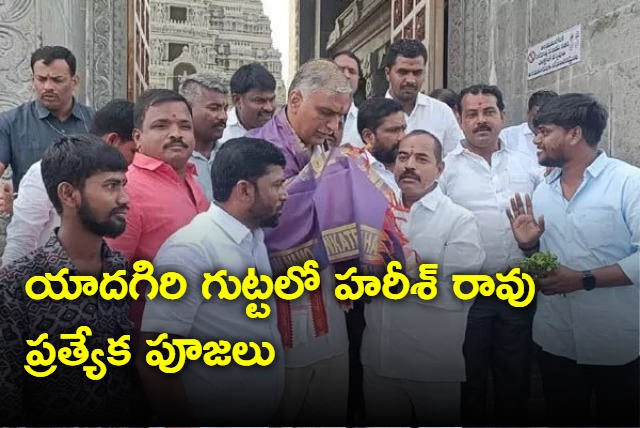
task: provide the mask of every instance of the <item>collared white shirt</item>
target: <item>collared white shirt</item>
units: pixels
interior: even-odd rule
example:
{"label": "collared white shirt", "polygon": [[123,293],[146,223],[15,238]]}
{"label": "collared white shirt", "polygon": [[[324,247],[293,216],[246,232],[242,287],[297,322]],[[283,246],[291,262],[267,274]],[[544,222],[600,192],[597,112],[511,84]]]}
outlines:
{"label": "collared white shirt", "polygon": [[401,191],[395,179],[394,172],[387,169],[384,164],[376,159],[369,151],[364,151],[367,159],[371,166],[391,189],[394,191],[396,197],[396,201],[399,202],[401,201]]}
{"label": "collared white shirt", "polygon": [[538,166],[531,163],[527,155],[507,149],[501,143],[501,148],[492,154],[491,165],[482,157],[468,150],[462,145],[445,158],[446,167],[440,179],[442,191],[456,203],[466,208],[474,214],[479,224],[483,248],[487,256],[481,271],[486,274],[504,273],[525,257],[519,248],[513,235],[506,211],[510,204],[510,198],[516,193],[532,195],[535,188],[543,177],[543,170]]}
{"label": "collared white shirt", "polygon": [[209,201],[213,201],[213,189],[211,177],[211,166],[215,156],[215,154],[212,150],[209,160],[202,154],[194,150],[189,161],[195,165],[197,174],[195,178],[205,194],[205,195]]}
{"label": "collared white shirt", "polygon": [[341,145],[350,144],[355,147],[364,147],[365,145],[358,131],[357,122],[359,109],[355,105],[352,101],[352,103],[348,113],[345,121],[342,140]]}
{"label": "collared white shirt", "polygon": [[361,354],[362,363],[382,376],[425,382],[460,382],[465,380],[465,364],[462,348],[464,342],[468,311],[473,301],[462,301],[453,294],[451,276],[456,273],[478,273],[485,258],[477,223],[472,213],[453,202],[437,187],[411,206],[407,221],[400,221],[399,225],[409,241],[409,246],[417,252],[421,263],[437,263],[439,267],[437,277],[438,296],[429,302],[413,296],[396,302],[385,298],[375,298],[365,306],[366,327],[364,331]]}
{"label": "collared white shirt", "polygon": [[[246,307],[250,302],[243,298],[232,300],[218,300],[217,295],[219,288],[214,284],[210,290],[214,297],[206,301],[202,295],[203,273],[226,269],[228,274],[242,278],[246,277],[249,268],[256,268],[256,275],[268,275],[272,273],[262,230],[251,230],[214,203],[208,210],[196,216],[190,223],[173,234],[160,248],[154,261],[155,271],[160,273],[170,271],[180,272],[188,282],[187,292],[181,299],[169,300],[158,297],[152,300],[147,299],[141,327],[142,332],[164,332],[198,340],[202,343],[210,341],[227,340],[233,344],[239,341],[269,342],[275,347],[276,360],[269,366],[242,367],[235,364],[210,367],[200,360],[187,363],[180,375],[196,417],[225,421],[237,418],[239,412],[258,421],[268,420],[276,410],[283,392],[284,376],[283,348],[277,325],[276,307],[274,296],[265,301],[271,308],[271,315],[265,319],[249,319],[246,314]],[[251,416],[246,414],[246,403],[251,403]]]}
{"label": "collared white shirt", "polygon": [[527,121],[522,124],[505,128],[500,132],[499,139],[506,145],[504,146],[513,151],[518,151],[530,155],[537,163],[537,149],[533,141],[535,134],[532,132]]}
{"label": "collared white shirt", "polygon": [[533,340],[547,352],[574,360],[579,364],[602,365],[623,365],[639,357],[640,217],[640,169],[601,153],[586,170],[582,184],[569,202],[563,195],[561,184],[561,169],[556,169],[548,175],[533,195],[534,216],[544,215],[546,228],[541,238],[541,250],[547,250],[557,255],[562,265],[578,271],[593,270],[617,263],[634,285],[596,288],[590,291],[580,290],[564,295],[544,295],[539,293],[533,327]]}
{"label": "collared white shirt", "polygon": [[[417,95],[416,105],[410,115],[405,115],[407,128],[406,133],[419,129],[427,131],[435,135],[440,141],[443,147],[443,156],[447,154],[459,146],[464,137],[461,129],[450,107],[442,102],[419,92]],[[393,98],[388,90],[385,98]]]}
{"label": "collared white shirt", "polygon": [[27,171],[20,182],[18,198],[14,200],[12,220],[7,227],[6,245],[2,258],[2,265],[4,266],[26,255],[32,251],[46,244],[55,228],[60,226],[60,218],[48,196],[43,180],[41,170],[41,162],[37,161]]}
{"label": "collared white shirt", "polygon": [[233,107],[228,113],[226,125],[222,138],[220,138],[218,142],[220,146],[221,145],[230,139],[244,137],[247,131],[239,121],[235,107]]}

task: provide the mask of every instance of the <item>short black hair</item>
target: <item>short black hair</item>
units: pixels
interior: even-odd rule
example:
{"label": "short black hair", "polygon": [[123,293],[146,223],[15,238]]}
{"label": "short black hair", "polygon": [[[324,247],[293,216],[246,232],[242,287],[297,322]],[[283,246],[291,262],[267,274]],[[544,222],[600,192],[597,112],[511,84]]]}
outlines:
{"label": "short black hair", "polygon": [[424,63],[426,64],[428,59],[427,50],[424,44],[418,40],[414,39],[399,39],[392,43],[387,50],[385,58],[385,67],[391,68],[395,63],[398,56],[409,58],[416,58],[420,56],[424,59]]}
{"label": "short black hair", "polygon": [[357,120],[357,127],[359,135],[361,136],[365,128],[375,132],[382,122],[384,118],[394,113],[403,111],[402,104],[395,100],[383,97],[374,97],[364,101],[359,108]]}
{"label": "short black hair", "polygon": [[608,113],[605,107],[599,103],[593,95],[582,93],[570,93],[561,95],[548,101],[541,106],[536,117],[533,122],[534,127],[548,124],[555,125],[567,130],[577,127],[580,127],[587,143],[591,146],[597,146],[606,127],[608,118]]}
{"label": "short black hair", "polygon": [[79,189],[83,189],[86,180],[93,175],[100,172],[113,172],[117,171],[126,172],[128,167],[125,157],[116,149],[106,144],[97,136],[90,134],[64,136],[56,141],[47,148],[43,154],[41,161],[41,174],[49,198],[58,214],[62,215],[62,205],[58,195],[58,186],[62,183],[66,182]]}
{"label": "short black hair", "polygon": [[480,94],[491,95],[495,97],[497,101],[497,106],[500,111],[504,111],[505,106],[502,93],[498,87],[494,85],[477,84],[468,87],[462,90],[460,94],[461,110],[460,112],[462,113],[462,101],[465,95],[470,94],[476,95]]}
{"label": "short black hair", "polygon": [[114,99],[96,112],[92,121],[91,129],[91,133],[99,137],[103,136],[110,133],[116,133],[122,141],[127,141],[132,140],[134,103],[130,101],[122,99]]}
{"label": "short black hair", "polygon": [[211,177],[214,197],[217,202],[226,202],[231,195],[233,189],[240,180],[255,181],[266,174],[268,166],[273,165],[285,167],[286,161],[283,152],[275,145],[263,139],[242,137],[229,140],[223,144],[216,154],[211,167]]}
{"label": "short black hair", "polygon": [[528,110],[531,111],[535,107],[541,107],[545,103],[551,99],[555,98],[559,95],[555,91],[545,90],[541,90],[533,93],[530,97],[528,101]]}
{"label": "short black hair", "polygon": [[258,63],[251,63],[242,66],[235,71],[230,80],[230,90],[232,94],[242,95],[254,89],[275,91],[276,87],[276,81],[273,75],[262,65]]}
{"label": "short black hair", "polygon": [[75,76],[76,72],[76,59],[73,53],[68,49],[62,46],[43,46],[32,53],[30,64],[33,73],[35,63],[42,60],[45,65],[48,65],[55,60],[64,60],[68,65],[70,70],[71,76]]}
{"label": "short black hair", "polygon": [[192,109],[185,97],[175,91],[167,89],[146,89],[138,98],[134,107],[134,127],[137,129],[141,129],[148,109],[153,106],[169,102],[183,102],[187,107],[191,115],[192,113]]}
{"label": "short black hair", "polygon": [[436,89],[429,94],[430,97],[437,99],[447,104],[450,108],[454,109],[458,112],[460,112],[460,95],[454,91],[450,89],[444,88],[439,88],[441,89]]}
{"label": "short black hair", "polygon": [[437,163],[443,162],[443,153],[442,144],[437,136],[428,131],[421,129],[415,129],[404,136],[403,140],[409,137],[422,135],[431,137],[435,141],[434,148],[434,154],[436,158]]}

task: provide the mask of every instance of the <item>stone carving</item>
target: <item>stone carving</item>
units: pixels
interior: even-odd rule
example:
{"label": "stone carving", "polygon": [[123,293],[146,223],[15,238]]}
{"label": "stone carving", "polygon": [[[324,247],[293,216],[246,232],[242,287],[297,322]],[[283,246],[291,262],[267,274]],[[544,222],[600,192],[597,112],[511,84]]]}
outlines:
{"label": "stone carving", "polygon": [[38,43],[36,33],[34,0],[5,0],[0,3],[0,112],[12,108],[28,100],[31,96],[30,87],[31,74],[30,65],[30,56]]}
{"label": "stone carving", "polygon": [[[157,47],[153,48],[155,41],[161,42],[167,49],[170,43],[190,44],[190,52],[179,57],[180,61],[191,63],[200,71],[215,72],[222,79],[228,81],[239,65],[257,61],[272,70],[277,81],[281,81],[280,54],[272,48],[269,19],[264,15],[261,0],[190,0],[188,7],[188,19],[185,23],[174,22],[170,25],[163,25],[160,14],[153,14],[150,23],[150,40],[152,40],[151,61],[154,65],[151,69],[151,87],[172,87],[176,85],[175,72],[176,62],[170,62],[164,51],[160,52]],[[184,7],[184,2],[175,0],[153,0],[154,4],[165,10],[172,6]],[[284,100],[284,92],[278,94],[279,102]]]}
{"label": "stone carving", "polygon": [[424,6],[416,13],[415,22],[415,39],[423,41],[426,37],[426,6]]}
{"label": "stone carving", "polygon": [[0,2],[0,22],[5,24],[14,23],[28,17],[33,12],[34,0],[5,0]]}

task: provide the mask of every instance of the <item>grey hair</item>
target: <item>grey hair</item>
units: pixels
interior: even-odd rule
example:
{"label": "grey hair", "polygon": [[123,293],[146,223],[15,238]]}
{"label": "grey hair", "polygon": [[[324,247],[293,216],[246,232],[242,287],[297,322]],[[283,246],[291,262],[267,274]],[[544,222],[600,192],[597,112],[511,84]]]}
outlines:
{"label": "grey hair", "polygon": [[193,102],[195,98],[201,94],[203,89],[219,92],[224,95],[228,95],[228,90],[221,79],[210,73],[203,72],[187,76],[182,82],[179,89],[180,94],[184,96],[190,104]]}
{"label": "grey hair", "polygon": [[296,73],[291,83],[288,94],[289,95],[295,90],[300,91],[303,95],[321,90],[324,90],[334,94],[347,94],[351,95],[353,90],[347,78],[336,64],[332,61],[324,59],[314,59],[303,64]]}

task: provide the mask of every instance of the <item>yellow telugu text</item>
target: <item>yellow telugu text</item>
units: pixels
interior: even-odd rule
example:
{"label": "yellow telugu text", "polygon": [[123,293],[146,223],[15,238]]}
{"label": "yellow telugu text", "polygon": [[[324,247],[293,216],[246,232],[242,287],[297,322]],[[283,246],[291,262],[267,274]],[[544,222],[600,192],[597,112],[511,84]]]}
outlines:
{"label": "yellow telugu text", "polygon": [[[252,342],[238,342],[234,344],[224,340],[210,341],[202,344],[197,339],[175,338],[168,340],[168,333],[162,333],[155,340],[151,339],[147,340],[147,344],[152,347],[161,347],[149,351],[146,355],[146,361],[149,366],[158,367],[160,371],[170,374],[176,373],[182,370],[187,360],[195,361],[201,359],[207,366],[227,366],[232,363],[246,367],[257,365],[262,366],[269,366],[275,359],[275,349],[272,344],[265,342],[258,343]],[[262,357],[266,351],[266,358]]]}
{"label": "yellow telugu text", "polygon": [[60,335],[60,339],[69,341],[70,346],[61,348],[56,351],[55,347],[47,341],[49,337],[47,333],[41,333],[36,340],[26,340],[28,346],[35,347],[42,347],[42,349],[33,349],[27,353],[25,369],[31,376],[44,378],[52,374],[57,370],[58,365],[54,365],[56,358],[59,364],[73,367],[81,365],[88,379],[95,380],[100,380],[106,375],[107,369],[106,363],[115,366],[122,366],[128,363],[131,358],[129,343],[130,335],[124,335],[117,339],[109,338],[107,351],[108,355],[105,362],[105,352],[101,349],[94,349],[90,352],[85,345],[87,337],[92,335],[91,329],[86,326],[81,326],[73,333]]}
{"label": "yellow telugu text", "polygon": [[[134,263],[133,268],[135,272],[128,283],[126,271],[122,270],[112,274],[105,273],[101,282],[91,276],[69,276],[69,268],[63,268],[55,275],[47,273],[43,276],[34,276],[27,281],[25,288],[27,295],[34,300],[49,298],[56,300],[74,300],[83,295],[91,296],[98,293],[104,300],[121,299],[130,296],[134,299],[140,297],[135,288],[141,282],[148,286],[147,298],[151,300],[159,295],[166,300],[176,300],[184,296],[187,290],[187,280],[178,272],[166,272],[159,276],[159,281],[154,275],[154,267],[150,262],[142,260]],[[234,300],[242,297],[250,302],[246,308],[246,315],[253,319],[265,319],[271,314],[271,306],[264,301],[274,296],[284,300],[294,300],[301,297],[305,291],[315,291],[320,287],[319,264],[313,260],[308,260],[301,266],[289,267],[286,274],[274,279],[267,275],[258,275],[255,268],[250,268],[243,279],[229,274],[227,270],[203,274],[204,280],[201,286],[202,296],[207,300],[213,297],[212,287],[218,288],[217,297],[221,300]],[[354,266],[342,274],[336,274],[337,284],[334,295],[340,300],[356,300],[366,296],[372,297],[380,295],[392,300],[400,300],[411,294],[423,300],[433,300],[437,295],[437,264],[423,264],[419,266],[419,281],[412,284],[398,261],[392,261],[387,266],[387,271],[382,279],[372,275],[358,275],[358,269]],[[493,277],[486,275],[452,275],[453,291],[460,300],[471,300],[479,294],[485,296],[495,295],[515,307],[524,307],[531,303],[535,294],[535,287],[532,277],[515,267],[506,275],[496,274],[497,284]],[[463,283],[471,283],[471,291],[467,292],[460,289]],[[59,283],[57,288],[51,283]]]}

